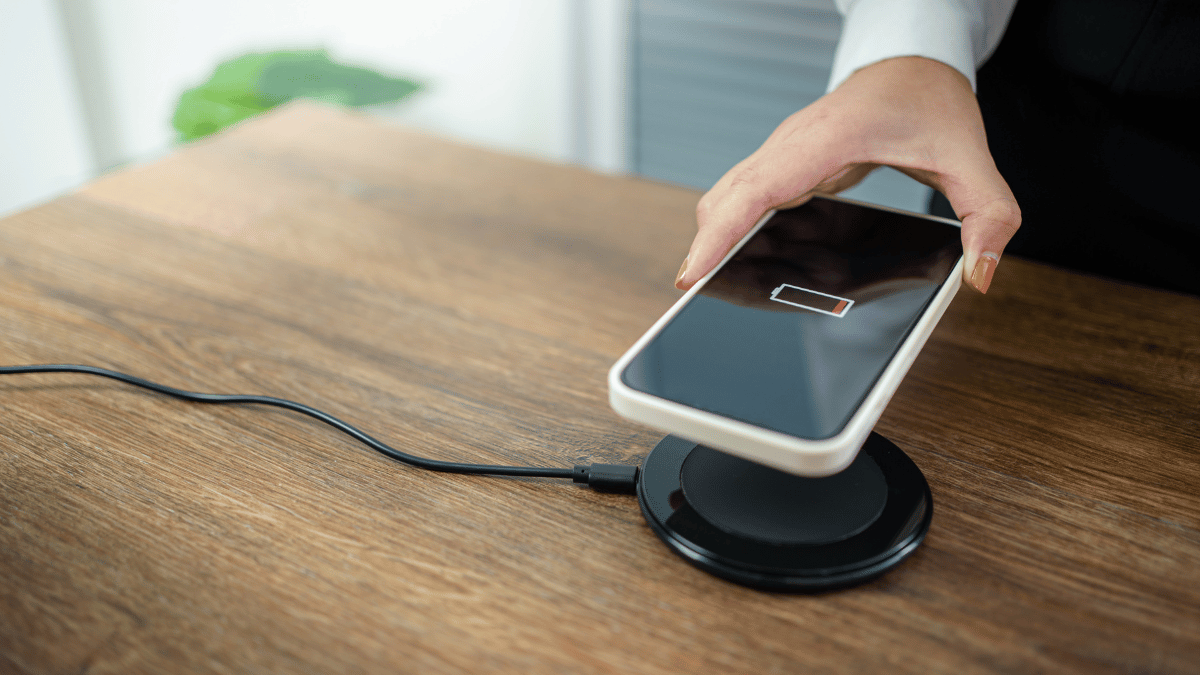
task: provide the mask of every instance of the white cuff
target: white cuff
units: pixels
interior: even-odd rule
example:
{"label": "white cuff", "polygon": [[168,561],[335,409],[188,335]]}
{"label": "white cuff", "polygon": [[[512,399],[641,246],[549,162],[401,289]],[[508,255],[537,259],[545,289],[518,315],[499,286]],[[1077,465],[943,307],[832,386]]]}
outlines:
{"label": "white cuff", "polygon": [[835,55],[833,68],[827,91],[831,91],[856,70],[884,59],[905,56],[920,56],[937,60],[953,67],[969,79],[973,90],[975,86],[975,71],[997,46],[1016,0],[837,0],[838,8],[845,16],[841,37]]}

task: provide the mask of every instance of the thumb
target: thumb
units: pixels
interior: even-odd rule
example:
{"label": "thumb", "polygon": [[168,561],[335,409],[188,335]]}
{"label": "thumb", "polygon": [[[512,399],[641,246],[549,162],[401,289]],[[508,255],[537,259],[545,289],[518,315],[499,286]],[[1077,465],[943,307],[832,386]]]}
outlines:
{"label": "thumb", "polygon": [[1005,247],[1020,227],[1022,216],[1014,195],[988,156],[985,165],[954,180],[940,180],[936,186],[941,190],[962,222],[962,239],[964,255],[964,281],[982,293],[986,293]]}

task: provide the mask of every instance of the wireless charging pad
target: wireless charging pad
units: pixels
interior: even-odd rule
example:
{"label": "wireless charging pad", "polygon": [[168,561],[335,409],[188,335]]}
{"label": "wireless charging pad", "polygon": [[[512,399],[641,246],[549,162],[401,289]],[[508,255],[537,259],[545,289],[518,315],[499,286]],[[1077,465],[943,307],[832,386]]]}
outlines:
{"label": "wireless charging pad", "polygon": [[804,479],[672,436],[665,437],[646,458],[639,476],[638,499],[648,524],[670,548],[700,569],[740,584],[773,591],[820,591],[862,583],[892,569],[917,548],[928,531],[932,516],[932,496],[922,472],[895,444],[872,432],[853,463],[837,475]]}

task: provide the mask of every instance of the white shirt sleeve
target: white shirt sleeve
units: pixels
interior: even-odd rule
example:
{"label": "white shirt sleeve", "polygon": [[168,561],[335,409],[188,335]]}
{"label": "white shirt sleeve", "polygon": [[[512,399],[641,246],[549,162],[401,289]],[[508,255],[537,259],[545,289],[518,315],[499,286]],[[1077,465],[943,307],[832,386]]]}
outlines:
{"label": "white shirt sleeve", "polygon": [[884,59],[902,56],[922,56],[946,63],[964,74],[975,89],[975,71],[993,52],[1001,39],[1017,0],[835,0],[838,9],[845,17],[827,91],[831,91],[856,70]]}

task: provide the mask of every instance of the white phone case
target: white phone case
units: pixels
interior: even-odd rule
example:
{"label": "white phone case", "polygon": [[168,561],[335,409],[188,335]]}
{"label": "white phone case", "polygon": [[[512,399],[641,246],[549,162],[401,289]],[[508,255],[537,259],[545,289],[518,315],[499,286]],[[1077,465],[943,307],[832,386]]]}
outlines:
{"label": "white phone case", "polygon": [[[948,278],[843,430],[834,437],[816,441],[799,438],[697,409],[632,389],[622,382],[621,373],[638,353],[645,347],[731,257],[752,237],[775,212],[771,211],[732,249],[716,268],[697,283],[632,346],[611,368],[608,376],[610,404],[617,413],[626,418],[683,438],[797,475],[817,477],[837,473],[851,463],[926,341],[960,287],[964,264],[961,257]],[[914,216],[960,226],[958,221],[869,204],[836,196],[820,195],[826,198]]]}

